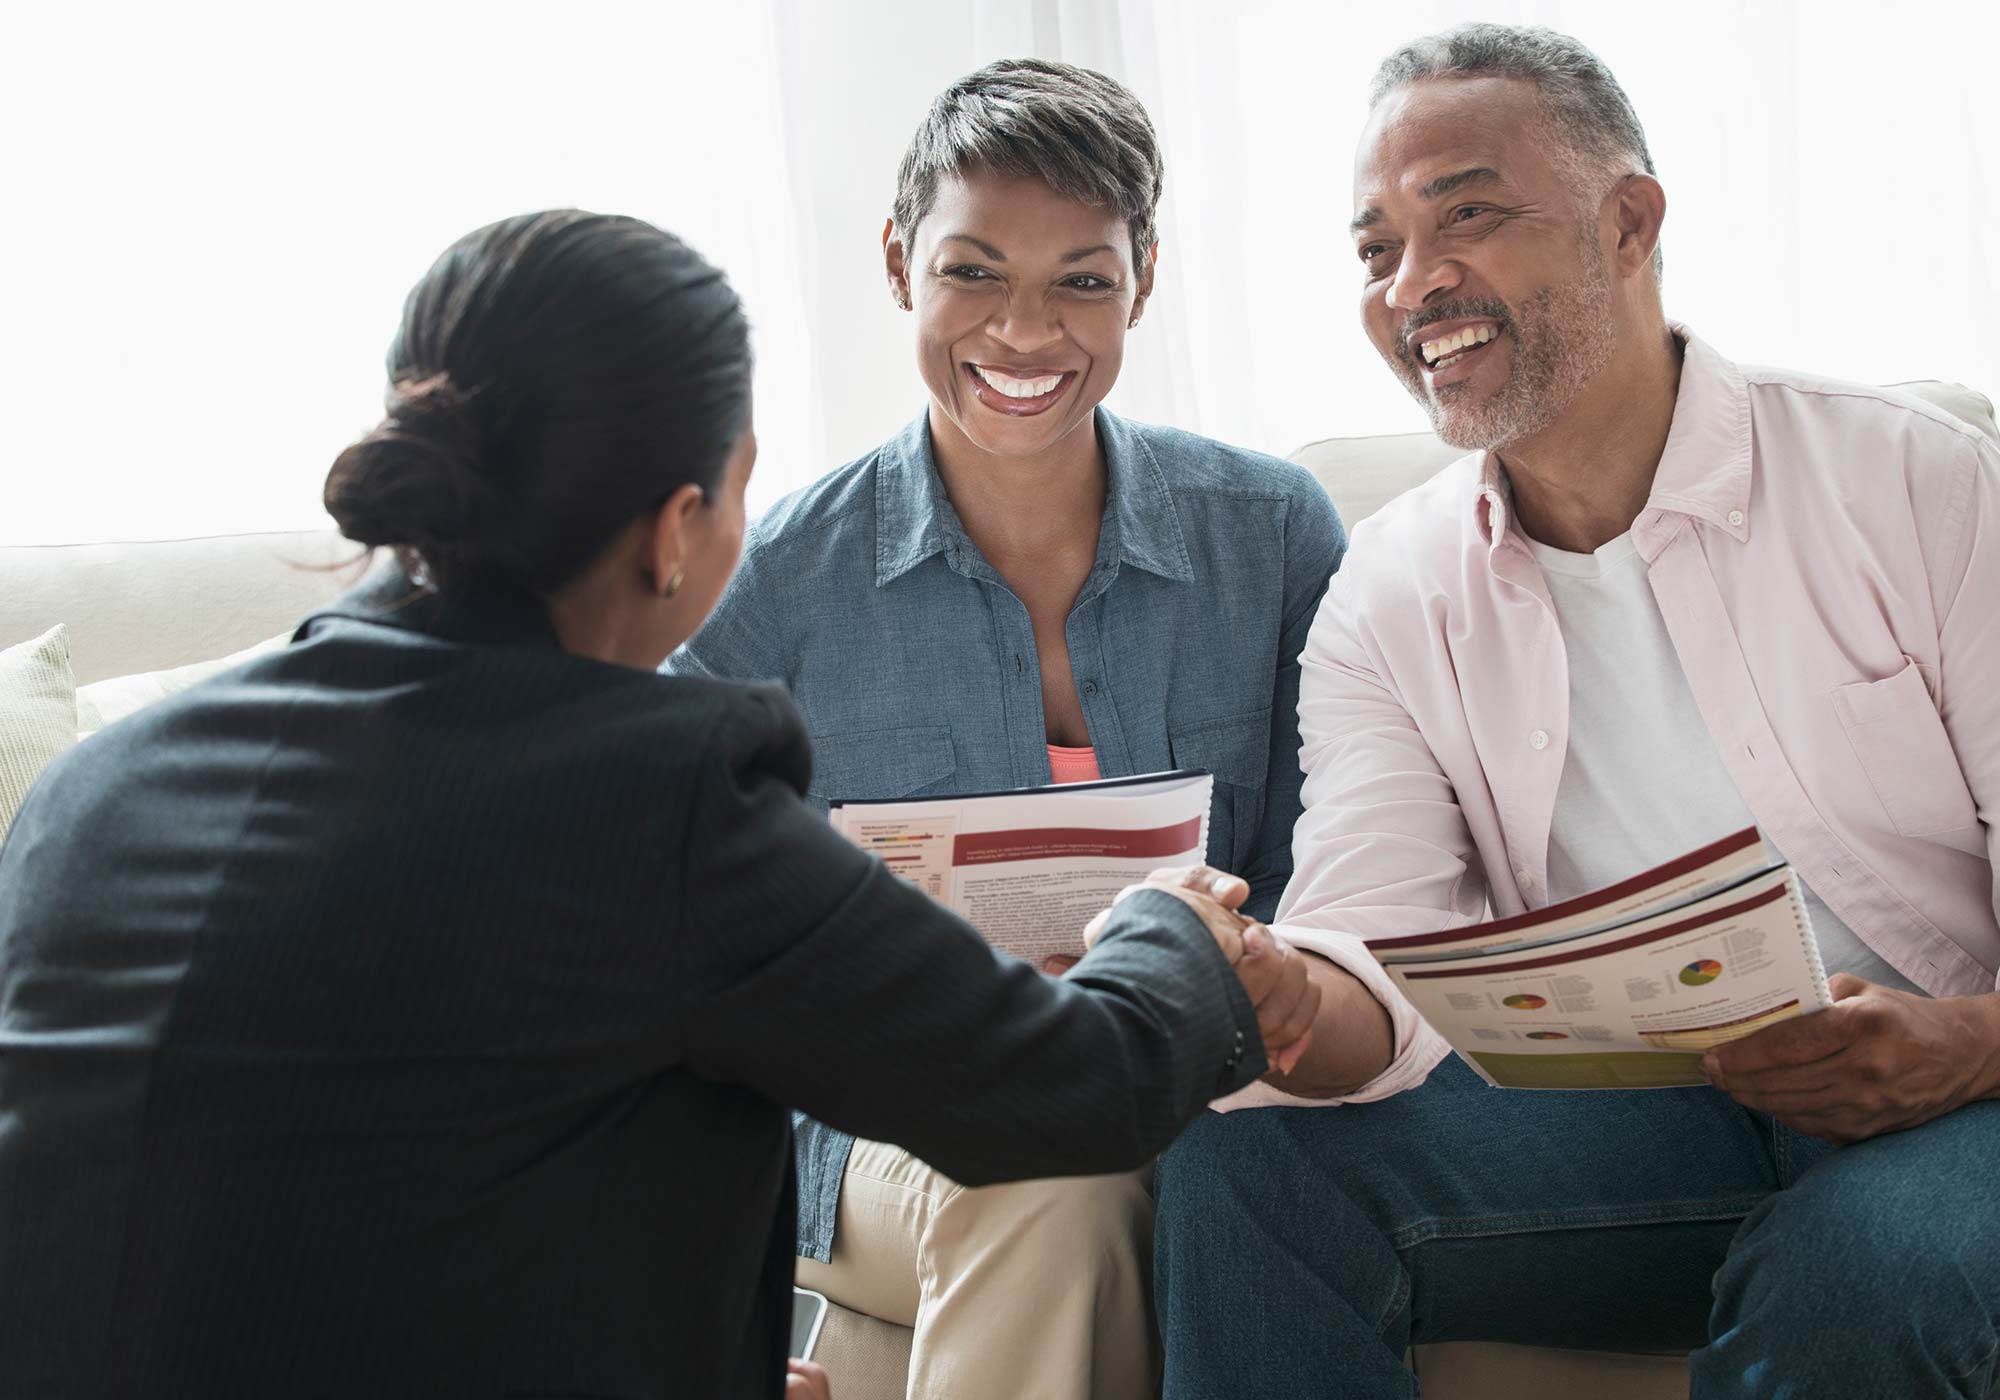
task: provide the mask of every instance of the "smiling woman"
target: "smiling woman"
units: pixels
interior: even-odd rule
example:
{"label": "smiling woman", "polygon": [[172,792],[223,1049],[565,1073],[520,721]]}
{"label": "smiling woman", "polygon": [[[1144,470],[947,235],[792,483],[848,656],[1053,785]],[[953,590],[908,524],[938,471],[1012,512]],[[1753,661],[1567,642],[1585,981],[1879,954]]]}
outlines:
{"label": "smiling woman", "polygon": [[[1044,61],[1004,61],[967,76],[933,101],[903,162],[880,265],[894,303],[912,314],[926,410],[896,438],[781,503],[750,533],[743,569],[711,622],[668,666],[727,677],[785,677],[815,736],[817,801],[964,792],[1188,767],[1215,775],[1208,860],[1250,880],[1250,911],[1268,918],[1290,871],[1289,833],[1299,811],[1296,712],[1299,648],[1345,540],[1326,496],[1301,468],[1190,434],[1126,421],[1103,409],[1154,287],[1162,162],[1147,113],[1125,88],[1094,72]],[[1143,1398],[1154,1394],[1155,1346],[1146,1289],[1152,1223],[1148,1173],[968,1190],[909,1152],[800,1123],[800,1281],[841,1304],[915,1328],[909,1395]]]}
{"label": "smiling woman", "polygon": [[[1117,377],[1122,362],[1124,332],[1135,324],[1152,283],[1150,259],[1135,266],[1114,213],[1072,201],[1033,177],[983,173],[952,181],[938,194],[927,223],[905,232],[892,223],[884,233],[888,265],[898,298],[918,312],[919,366],[960,449],[1018,456],[1048,450],[1076,431]],[[1009,420],[1046,419],[1036,423],[993,421],[975,407]]]}

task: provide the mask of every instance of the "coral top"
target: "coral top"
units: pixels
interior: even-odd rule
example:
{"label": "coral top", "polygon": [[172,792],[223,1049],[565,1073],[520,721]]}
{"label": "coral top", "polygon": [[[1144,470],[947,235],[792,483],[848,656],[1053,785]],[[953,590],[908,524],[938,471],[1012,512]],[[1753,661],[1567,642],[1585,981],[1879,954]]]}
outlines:
{"label": "coral top", "polygon": [[1053,784],[1096,781],[1101,775],[1093,747],[1065,747],[1048,744],[1047,748]]}

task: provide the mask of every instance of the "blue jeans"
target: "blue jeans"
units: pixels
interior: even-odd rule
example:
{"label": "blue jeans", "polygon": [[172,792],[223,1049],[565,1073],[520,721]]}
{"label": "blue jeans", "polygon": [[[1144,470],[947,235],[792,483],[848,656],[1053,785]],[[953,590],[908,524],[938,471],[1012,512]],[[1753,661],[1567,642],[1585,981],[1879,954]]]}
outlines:
{"label": "blue jeans", "polygon": [[1420,1088],[1372,1105],[1207,1114],[1171,1148],[1158,1165],[1155,1286],[1166,1355],[1166,1400],[1414,1396],[1403,1358],[1410,1344],[1470,1339],[1600,1349],[1692,1349],[1694,1397],[1985,1397],[2000,1378],[2000,1101],[1974,1104],[1919,1128],[1839,1149],[1789,1130],[1709,1089],[1580,1093],[1491,1090],[1453,1057]]}

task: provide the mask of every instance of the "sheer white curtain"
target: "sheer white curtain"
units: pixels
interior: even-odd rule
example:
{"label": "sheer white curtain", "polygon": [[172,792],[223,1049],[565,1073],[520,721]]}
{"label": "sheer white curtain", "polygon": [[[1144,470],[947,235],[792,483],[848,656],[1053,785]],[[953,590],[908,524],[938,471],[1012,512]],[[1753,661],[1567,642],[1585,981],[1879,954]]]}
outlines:
{"label": "sheer white curtain", "polygon": [[191,3],[11,5],[0,18],[0,138],[6,145],[0,244],[0,396],[0,544],[130,539],[322,526],[318,487],[337,450],[381,416],[382,362],[406,290],[450,240],[490,220],[529,209],[571,205],[639,215],[677,232],[729,269],[757,324],[763,441],[775,463],[822,462],[821,423],[811,411],[816,362],[802,294],[799,217],[786,172],[775,14],[768,6],[593,0],[548,4],[365,0],[333,6]]}
{"label": "sheer white curtain", "polygon": [[884,291],[878,244],[900,152],[928,100],[949,80],[993,58],[1032,53],[1104,68],[1136,89],[1160,126],[1168,168],[1159,287],[1111,401],[1118,410],[1282,453],[1316,436],[1421,428],[1423,419],[1364,343],[1355,319],[1358,269],[1346,236],[1351,158],[1372,67],[1400,41],[1471,17],[1550,24],[1578,35],[1611,63],[1645,120],[1669,198],[1667,304],[1731,356],[1870,380],[1950,376],[2000,394],[2000,121],[1988,107],[2000,7],[1916,0],[1892,6],[1803,0],[1684,0],[1650,7],[1528,0],[1375,4],[1266,0],[580,0],[564,7],[438,0],[309,7],[98,1],[0,13],[0,327],[0,544],[167,536],[321,525],[317,485],[336,450],[378,417],[382,358],[404,291],[446,242],[482,222],[524,209],[569,204],[638,214],[681,233],[727,268],[745,295],[758,331],[759,506],[877,443],[922,406],[907,324]]}

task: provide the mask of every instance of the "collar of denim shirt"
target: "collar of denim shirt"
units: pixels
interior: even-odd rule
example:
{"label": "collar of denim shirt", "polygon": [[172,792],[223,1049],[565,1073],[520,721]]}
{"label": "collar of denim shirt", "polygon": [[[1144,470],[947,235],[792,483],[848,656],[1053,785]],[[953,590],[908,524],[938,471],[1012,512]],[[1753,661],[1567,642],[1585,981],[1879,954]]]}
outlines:
{"label": "collar of denim shirt", "polygon": [[[1172,581],[1192,584],[1195,577],[1173,496],[1151,445],[1134,426],[1099,407],[1094,412],[1095,426],[1107,463],[1108,495],[1094,575],[1121,561]],[[879,450],[876,475],[877,547],[876,585],[885,586],[934,555],[943,553],[963,572],[966,557],[990,574],[946,495],[934,458],[926,411]]]}

